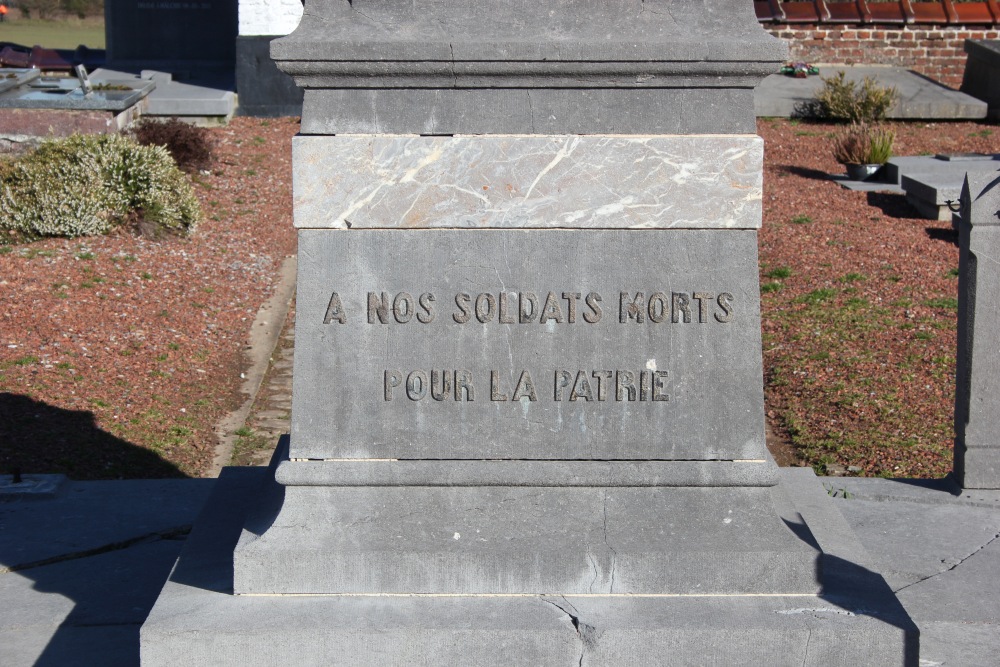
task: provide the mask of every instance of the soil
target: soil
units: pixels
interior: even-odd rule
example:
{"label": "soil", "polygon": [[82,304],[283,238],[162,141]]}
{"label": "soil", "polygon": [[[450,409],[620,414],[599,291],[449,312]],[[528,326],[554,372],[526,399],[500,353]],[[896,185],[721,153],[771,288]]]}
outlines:
{"label": "soil", "polygon": [[256,311],[271,293],[281,259],[295,252],[295,236],[291,221],[291,138],[298,130],[298,121],[237,118],[229,126],[210,130],[219,142],[213,171],[192,176],[204,219],[191,237],[148,241],[127,230],[105,237],[42,240],[34,243],[0,246],[0,292],[4,305],[0,321],[0,472],[60,472],[77,479],[198,476],[209,467],[216,443],[212,428],[222,415],[238,406],[243,351]]}
{"label": "soil", "polygon": [[[125,231],[106,237],[0,245],[0,472],[61,472],[77,479],[199,476],[209,468],[215,447],[214,424],[244,399],[238,392],[248,331],[258,308],[272,293],[280,260],[296,251],[291,209],[291,138],[298,130],[298,120],[236,118],[229,126],[210,130],[220,142],[213,171],[193,176],[205,218],[193,236],[150,241]],[[762,119],[758,130],[765,140],[764,223],[760,235],[766,410],[778,461],[862,474],[927,477],[941,475],[949,469],[954,385],[957,245],[950,224],[920,219],[901,196],[844,191],[824,175],[843,171],[830,155],[835,126]],[[896,153],[1000,152],[1000,129],[973,123],[897,124]]]}

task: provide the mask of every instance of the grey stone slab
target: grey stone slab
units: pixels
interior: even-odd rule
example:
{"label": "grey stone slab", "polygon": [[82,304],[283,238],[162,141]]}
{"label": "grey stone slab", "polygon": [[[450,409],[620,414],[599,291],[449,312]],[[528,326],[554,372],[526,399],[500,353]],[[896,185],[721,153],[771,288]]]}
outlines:
{"label": "grey stone slab", "polygon": [[22,85],[36,79],[40,76],[41,71],[33,68],[26,69],[20,68],[3,68],[0,72],[0,93]]}
{"label": "grey stone slab", "polygon": [[1000,442],[997,438],[1000,422],[998,383],[1000,376],[1000,360],[996,353],[997,345],[996,332],[1000,326],[1000,318],[996,306],[1000,293],[1000,271],[997,266],[997,258],[1000,253],[1000,173],[969,173],[962,193],[959,232],[959,307],[955,423],[955,473],[960,485],[969,488],[1000,489]]}
{"label": "grey stone slab", "polygon": [[63,484],[67,481],[65,475],[53,474],[26,474],[20,476],[19,481],[15,481],[13,475],[0,475],[0,501],[9,500],[51,499],[58,493]]}
{"label": "grey stone slab", "polygon": [[752,110],[753,94],[750,89],[659,88],[643,89],[507,89],[315,89],[307,88],[304,93],[301,133],[305,135],[343,134],[422,134],[427,135],[482,134],[752,134],[756,131]]}
{"label": "grey stone slab", "polygon": [[759,117],[793,117],[800,114],[796,108],[813,100],[817,92],[823,85],[822,78],[834,77],[839,71],[844,71],[848,80],[860,82],[866,75],[874,78],[880,86],[896,87],[900,95],[898,102],[888,111],[887,117],[894,120],[937,119],[984,119],[987,112],[987,104],[963,92],[955,91],[914,72],[892,67],[828,65],[820,67],[820,75],[801,79],[778,74],[767,76],[755,90],[755,114]]}
{"label": "grey stone slab", "polygon": [[[938,505],[912,505],[907,502],[890,502],[859,499],[852,497],[847,499],[836,498],[836,506],[848,520],[861,541],[878,554],[877,567],[893,588],[897,589],[945,572],[978,550],[1000,532],[1000,513],[995,509],[965,506],[949,503]],[[830,480],[831,488],[840,488],[834,480]]]}
{"label": "grey stone slab", "polygon": [[73,557],[46,565],[0,574],[0,598],[5,602],[0,607],[0,663],[8,667],[49,666],[136,665],[139,657],[139,627],[148,614],[182,546],[182,541],[160,539],[84,557]]}
{"label": "grey stone slab", "polygon": [[118,86],[128,86],[127,90],[96,90],[85,94],[76,78],[39,77],[19,87],[0,92],[0,109],[16,108],[31,109],[92,110],[120,112],[135,106],[150,94],[155,87],[155,82],[130,79],[109,80],[102,82]]}
{"label": "grey stone slab", "polygon": [[[231,85],[214,79],[210,69],[202,79],[196,78],[185,81],[176,80],[166,72],[144,69],[142,78],[124,70],[117,70],[109,67],[96,69],[91,75],[91,79],[96,82],[115,80],[139,82],[156,82],[156,88],[146,97],[143,116],[228,118],[232,116],[237,106],[236,94],[229,89]],[[169,67],[171,63],[159,63],[163,67]]]}
{"label": "grey stone slab", "polygon": [[221,665],[267,665],[293,654],[297,664],[314,665],[337,663],[438,665],[494,664],[498,658],[510,665],[663,664],[666,655],[671,665],[737,664],[806,665],[862,664],[917,665],[916,632],[905,616],[900,616],[872,592],[833,602],[818,596],[429,596],[229,596],[232,573],[228,561],[242,517],[267,472],[226,469],[208,506],[142,630],[142,665],[206,664]]}
{"label": "grey stone slab", "polygon": [[996,657],[1000,651],[1000,625],[988,623],[945,622],[926,621],[920,624],[921,638],[921,667],[995,667]]}
{"label": "grey stone slab", "polygon": [[618,593],[641,594],[815,593],[818,589],[815,550],[795,536],[775,515],[767,488],[703,488],[319,487],[282,487],[283,503],[276,518],[268,503],[259,515],[250,518],[234,557],[234,591],[243,594],[423,593],[444,594]]}
{"label": "grey stone slab", "polygon": [[236,39],[236,84],[239,103],[238,114],[261,117],[301,116],[303,93],[295,84],[289,75],[278,70],[269,54],[270,42],[276,37],[270,36],[241,36]]}
{"label": "grey stone slab", "polygon": [[54,499],[42,501],[18,501],[0,502],[0,533],[20,536],[15,540],[0,540],[0,566],[9,569],[77,554],[92,552],[176,532],[190,525],[211,489],[212,480],[122,480],[124,481],[68,482]]}
{"label": "grey stone slab", "polygon": [[[293,143],[295,224],[299,228],[640,228],[759,228],[761,219],[763,144],[758,136],[528,136],[386,137],[364,136],[298,137]],[[321,168],[327,163],[341,166],[335,170]]]}
{"label": "grey stone slab", "polygon": [[761,29],[748,8],[738,3],[714,2],[710,12],[705,12],[701,3],[681,0],[667,4],[659,2],[590,0],[561,4],[512,4],[498,0],[449,2],[427,1],[402,5],[384,0],[359,0],[349,3],[321,0],[312,4],[293,35],[273,42],[272,54],[276,60],[315,63],[369,63],[374,71],[379,64],[388,63],[387,74],[397,74],[398,63],[406,63],[425,76],[442,75],[445,87],[454,85],[454,75],[463,63],[478,63],[482,72],[492,62],[512,68],[529,61],[548,73],[566,64],[626,63],[623,85],[637,86],[647,83],[642,77],[629,78],[632,68],[655,64],[667,72],[688,62],[710,66],[721,61],[725,70],[752,69],[752,63],[783,60],[786,47]]}
{"label": "grey stone slab", "polygon": [[279,483],[289,486],[520,486],[586,486],[622,487],[657,486],[769,486],[775,483],[775,468],[764,461],[719,462],[688,461],[455,461],[283,461],[275,474]]}
{"label": "grey stone slab", "polygon": [[[755,232],[746,231],[672,230],[615,231],[520,230],[300,230],[295,362],[294,366],[291,459],[333,459],[764,460],[763,415]],[[529,314],[530,294],[535,295],[539,316]],[[630,376],[637,391],[627,389]]]}
{"label": "grey stone slab", "polygon": [[965,43],[965,50],[968,55],[960,89],[961,91],[987,103],[988,107],[988,118],[994,122],[1000,119],[1000,40],[975,40],[967,39]]}

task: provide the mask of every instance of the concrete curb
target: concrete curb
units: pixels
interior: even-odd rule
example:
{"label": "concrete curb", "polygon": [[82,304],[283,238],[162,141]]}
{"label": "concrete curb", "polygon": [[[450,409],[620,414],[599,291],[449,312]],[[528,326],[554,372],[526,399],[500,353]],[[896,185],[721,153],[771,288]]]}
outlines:
{"label": "concrete curb", "polygon": [[245,381],[240,391],[248,397],[238,409],[224,416],[216,425],[215,431],[218,442],[213,462],[205,476],[218,477],[223,467],[229,465],[236,438],[235,433],[245,422],[251,410],[269,366],[271,357],[280,337],[291,303],[294,298],[297,272],[297,256],[291,255],[283,260],[278,272],[278,280],[274,293],[259,309],[250,331],[248,345],[245,351],[250,366],[243,374]]}

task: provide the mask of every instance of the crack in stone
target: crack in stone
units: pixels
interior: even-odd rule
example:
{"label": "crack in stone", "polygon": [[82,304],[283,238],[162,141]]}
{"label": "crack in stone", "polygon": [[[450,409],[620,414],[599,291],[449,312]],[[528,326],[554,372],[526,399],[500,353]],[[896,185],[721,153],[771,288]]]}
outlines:
{"label": "crack in stone", "polygon": [[596,647],[598,635],[596,628],[582,621],[578,611],[564,596],[561,596],[562,605],[554,600],[550,600],[547,596],[542,596],[541,600],[557,608],[568,616],[577,634],[581,641],[581,653],[578,660],[578,667],[583,667],[585,655]]}
{"label": "crack in stone", "polygon": [[184,525],[162,531],[153,532],[125,540],[104,545],[90,549],[64,554],[26,563],[19,564],[8,567],[0,567],[0,574],[14,573],[63,562],[81,559],[112,552],[127,549],[135,545],[152,543],[165,540],[171,540],[186,536],[190,533],[191,525]]}
{"label": "crack in stone", "polygon": [[610,584],[609,593],[614,593],[614,588],[616,571],[617,557],[617,552],[611,545],[608,538],[607,521],[607,511],[608,495],[607,490],[604,491],[603,514],[603,535],[605,544],[612,554],[610,578]]}
{"label": "crack in stone", "polygon": [[1000,539],[1000,533],[997,533],[984,544],[948,568],[922,578],[893,591],[896,594],[911,587],[915,586],[940,575],[954,570],[998,539]]}

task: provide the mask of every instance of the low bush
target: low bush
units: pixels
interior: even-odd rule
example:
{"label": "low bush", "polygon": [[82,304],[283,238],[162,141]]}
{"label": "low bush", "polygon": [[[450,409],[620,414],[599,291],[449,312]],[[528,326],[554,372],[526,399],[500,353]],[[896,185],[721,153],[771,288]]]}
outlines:
{"label": "low bush", "polygon": [[135,224],[145,235],[157,236],[164,232],[182,234],[191,233],[200,217],[200,208],[188,181],[164,148],[139,145],[127,137],[116,135],[74,135],[67,138],[47,141],[36,150],[9,162],[0,171],[0,227],[14,232],[15,236],[25,240],[46,236],[63,236],[70,237],[103,234],[125,223]]}
{"label": "low bush", "polygon": [[824,85],[817,94],[813,108],[814,114],[826,119],[854,123],[868,123],[884,119],[889,109],[898,99],[898,91],[893,87],[880,87],[872,77],[864,77],[859,89],[855,81],[846,80],[844,71],[840,71],[834,77],[822,78]]}
{"label": "low bush", "polygon": [[158,120],[142,118],[131,131],[132,136],[142,145],[149,146],[153,145],[165,147],[182,170],[189,173],[210,169],[214,158],[214,143],[209,133],[205,128],[197,127],[174,118],[167,120]]}

